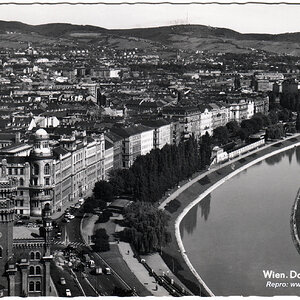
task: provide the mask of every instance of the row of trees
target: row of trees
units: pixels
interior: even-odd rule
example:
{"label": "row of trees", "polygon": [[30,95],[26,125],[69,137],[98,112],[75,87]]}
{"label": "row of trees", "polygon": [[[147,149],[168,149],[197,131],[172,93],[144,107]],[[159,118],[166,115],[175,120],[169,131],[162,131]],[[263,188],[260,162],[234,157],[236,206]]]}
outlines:
{"label": "row of trees", "polygon": [[131,168],[127,169],[119,169],[111,172],[109,182],[101,181],[95,184],[94,193],[94,197],[106,201],[111,201],[114,196],[126,194],[131,196],[136,200],[153,203],[160,200],[166,191],[176,185],[182,180],[186,179],[196,172],[204,168],[205,166],[210,164],[211,154],[211,138],[207,133],[199,142],[192,137],[185,141],[180,142],[179,145],[167,145],[160,149],[153,150],[148,154],[137,158]]}
{"label": "row of trees", "polygon": [[139,253],[151,253],[156,251],[160,249],[164,246],[171,241],[171,237],[170,233],[166,230],[168,223],[169,217],[164,211],[160,210],[155,207],[150,203],[141,202],[134,203],[126,209],[124,215],[125,223],[126,227],[122,233],[122,238],[126,241],[131,243]]}
{"label": "row of trees", "polygon": [[[239,138],[243,140],[247,140],[250,135],[258,132],[264,128],[268,128],[269,136],[271,138],[271,136],[278,136],[277,133],[281,132],[284,128],[277,122],[281,121],[286,122],[291,120],[292,114],[290,110],[286,109],[275,109],[270,111],[268,115],[260,113],[255,114],[252,118],[243,120],[240,125],[236,121],[232,121],[228,123],[224,126],[217,127],[213,132],[213,140],[214,144],[219,145],[223,145],[227,143],[230,139]],[[300,128],[300,121],[299,123],[299,130]],[[283,136],[281,134],[279,137]]]}

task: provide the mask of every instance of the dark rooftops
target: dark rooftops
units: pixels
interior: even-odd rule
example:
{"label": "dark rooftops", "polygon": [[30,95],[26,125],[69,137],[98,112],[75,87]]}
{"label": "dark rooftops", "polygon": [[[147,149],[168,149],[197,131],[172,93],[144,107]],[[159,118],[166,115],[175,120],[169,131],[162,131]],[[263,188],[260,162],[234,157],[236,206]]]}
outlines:
{"label": "dark rooftops", "polygon": [[111,128],[111,131],[124,138],[139,134],[143,132],[145,132],[151,130],[151,128],[143,125],[134,125],[134,126],[122,128],[117,128],[115,127]]}
{"label": "dark rooftops", "polygon": [[64,155],[70,152],[60,146],[59,147],[55,147],[53,150],[53,153],[55,157],[59,157],[60,155]]}

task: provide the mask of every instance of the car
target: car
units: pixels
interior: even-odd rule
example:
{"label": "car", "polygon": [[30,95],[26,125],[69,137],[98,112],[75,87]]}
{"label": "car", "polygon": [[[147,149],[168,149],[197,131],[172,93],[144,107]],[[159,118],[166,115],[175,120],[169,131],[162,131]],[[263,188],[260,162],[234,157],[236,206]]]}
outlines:
{"label": "car", "polygon": [[71,297],[71,293],[70,289],[66,289],[65,293],[67,297]]}
{"label": "car", "polygon": [[70,214],[67,218],[70,220],[74,219],[75,217],[75,216]]}
{"label": "car", "polygon": [[76,207],[77,209],[81,207],[80,203],[78,203],[75,205],[75,209]]}
{"label": "car", "polygon": [[75,204],[73,204],[69,207],[71,208],[75,208]]}
{"label": "car", "polygon": [[60,284],[62,285],[66,285],[66,281],[64,277],[61,277],[60,280]]}

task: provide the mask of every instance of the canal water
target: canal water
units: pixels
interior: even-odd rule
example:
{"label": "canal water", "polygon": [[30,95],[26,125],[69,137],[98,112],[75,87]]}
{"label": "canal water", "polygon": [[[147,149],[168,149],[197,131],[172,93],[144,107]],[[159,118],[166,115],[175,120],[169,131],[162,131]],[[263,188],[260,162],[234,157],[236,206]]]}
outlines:
{"label": "canal water", "polygon": [[[191,209],[181,222],[180,228],[182,240],[188,257],[195,269],[216,296],[241,295],[245,296],[254,295],[261,296],[284,295],[300,295],[300,255],[297,251],[292,238],[290,222],[291,212],[300,183],[300,148],[298,147],[271,157],[255,165],[240,173],[223,184]],[[265,278],[263,271],[270,270],[284,274],[287,278]],[[289,278],[292,270],[299,272],[299,278]],[[277,283],[284,283],[284,287],[272,287]],[[290,286],[298,283],[299,287]]]}

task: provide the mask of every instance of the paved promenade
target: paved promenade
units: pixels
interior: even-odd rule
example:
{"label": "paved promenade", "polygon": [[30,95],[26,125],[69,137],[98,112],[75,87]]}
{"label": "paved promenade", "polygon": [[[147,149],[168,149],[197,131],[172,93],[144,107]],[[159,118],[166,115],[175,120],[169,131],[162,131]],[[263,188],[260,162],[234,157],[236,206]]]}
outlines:
{"label": "paved promenade", "polygon": [[[101,255],[117,271],[122,268],[124,272],[124,262],[129,269],[130,270],[126,273],[127,277],[123,279],[130,279],[130,282],[127,282],[130,286],[135,288],[138,294],[141,296],[155,295],[156,296],[169,296],[169,293],[162,287],[156,284],[155,280],[148,272],[142,264],[134,257],[132,249],[128,243],[122,242],[110,241],[111,247],[110,251],[101,253]],[[94,233],[95,228],[112,228],[110,222],[114,222],[114,220],[110,220],[109,222],[105,223],[95,224],[98,218],[97,215],[86,214],[82,221],[81,232],[84,239],[87,244],[89,242],[88,237]],[[115,231],[119,231],[123,229],[118,225],[115,226]],[[144,289],[148,291],[148,293],[145,292]]]}

